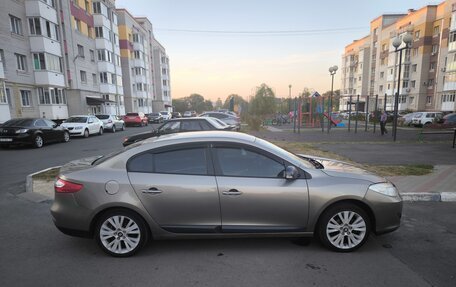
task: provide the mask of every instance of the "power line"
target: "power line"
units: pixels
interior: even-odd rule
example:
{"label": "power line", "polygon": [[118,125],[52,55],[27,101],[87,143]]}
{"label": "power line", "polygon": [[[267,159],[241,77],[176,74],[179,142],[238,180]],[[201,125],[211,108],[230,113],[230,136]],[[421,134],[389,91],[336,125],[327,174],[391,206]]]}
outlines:
{"label": "power line", "polygon": [[204,30],[182,29],[154,29],[157,31],[176,32],[189,33],[222,34],[236,34],[263,35],[300,35],[320,33],[326,33],[343,32],[365,30],[367,27],[348,27],[346,28],[336,28],[318,29],[296,30],[275,30],[257,31],[253,30],[249,31],[233,30]]}

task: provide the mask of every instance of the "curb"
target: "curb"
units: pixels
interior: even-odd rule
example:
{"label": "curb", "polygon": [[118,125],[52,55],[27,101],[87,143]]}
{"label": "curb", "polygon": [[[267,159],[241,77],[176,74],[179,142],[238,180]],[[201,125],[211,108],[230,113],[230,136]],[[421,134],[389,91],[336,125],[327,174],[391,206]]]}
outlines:
{"label": "curb", "polygon": [[400,194],[404,202],[456,202],[456,192],[405,192]]}
{"label": "curb", "polygon": [[46,172],[52,169],[61,168],[61,166],[53,166],[55,167],[50,167],[43,170],[38,171],[34,173],[30,174],[26,176],[26,193],[33,192],[33,176],[41,173]]}

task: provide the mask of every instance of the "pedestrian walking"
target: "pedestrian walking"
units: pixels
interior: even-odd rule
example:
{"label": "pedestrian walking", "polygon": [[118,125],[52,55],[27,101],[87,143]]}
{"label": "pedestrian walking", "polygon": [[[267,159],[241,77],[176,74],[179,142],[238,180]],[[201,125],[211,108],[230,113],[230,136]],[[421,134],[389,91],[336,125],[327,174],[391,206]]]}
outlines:
{"label": "pedestrian walking", "polygon": [[382,113],[380,119],[381,135],[383,135],[388,133],[386,127],[387,118],[387,114],[386,111],[382,111],[384,112]]}

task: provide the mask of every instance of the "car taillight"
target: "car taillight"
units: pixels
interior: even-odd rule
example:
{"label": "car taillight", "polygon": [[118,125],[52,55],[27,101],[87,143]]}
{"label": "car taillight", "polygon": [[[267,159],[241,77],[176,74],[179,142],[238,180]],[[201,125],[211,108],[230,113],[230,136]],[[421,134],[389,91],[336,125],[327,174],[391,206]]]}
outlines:
{"label": "car taillight", "polygon": [[64,180],[60,178],[58,178],[55,183],[54,186],[55,192],[58,193],[74,193],[80,191],[83,187],[83,185]]}

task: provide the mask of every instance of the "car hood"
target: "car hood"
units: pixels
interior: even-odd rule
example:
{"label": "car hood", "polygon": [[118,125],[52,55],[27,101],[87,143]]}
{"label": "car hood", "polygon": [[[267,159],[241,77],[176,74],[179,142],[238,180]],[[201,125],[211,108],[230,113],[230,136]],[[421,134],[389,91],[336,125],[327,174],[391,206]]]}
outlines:
{"label": "car hood", "polygon": [[332,159],[301,154],[296,155],[311,162],[313,161],[317,169],[319,169],[326,174],[330,176],[337,177],[351,178],[356,179],[369,181],[373,183],[384,182],[389,181],[383,177],[374,174],[366,170],[353,165],[349,163]]}
{"label": "car hood", "polygon": [[84,126],[88,124],[85,123],[62,123],[61,126],[64,127],[71,127]]}
{"label": "car hood", "polygon": [[60,168],[60,174],[63,174],[86,169],[93,167],[93,163],[98,159],[102,157],[103,156],[91,156],[93,157],[89,157],[71,161],[67,163]]}

